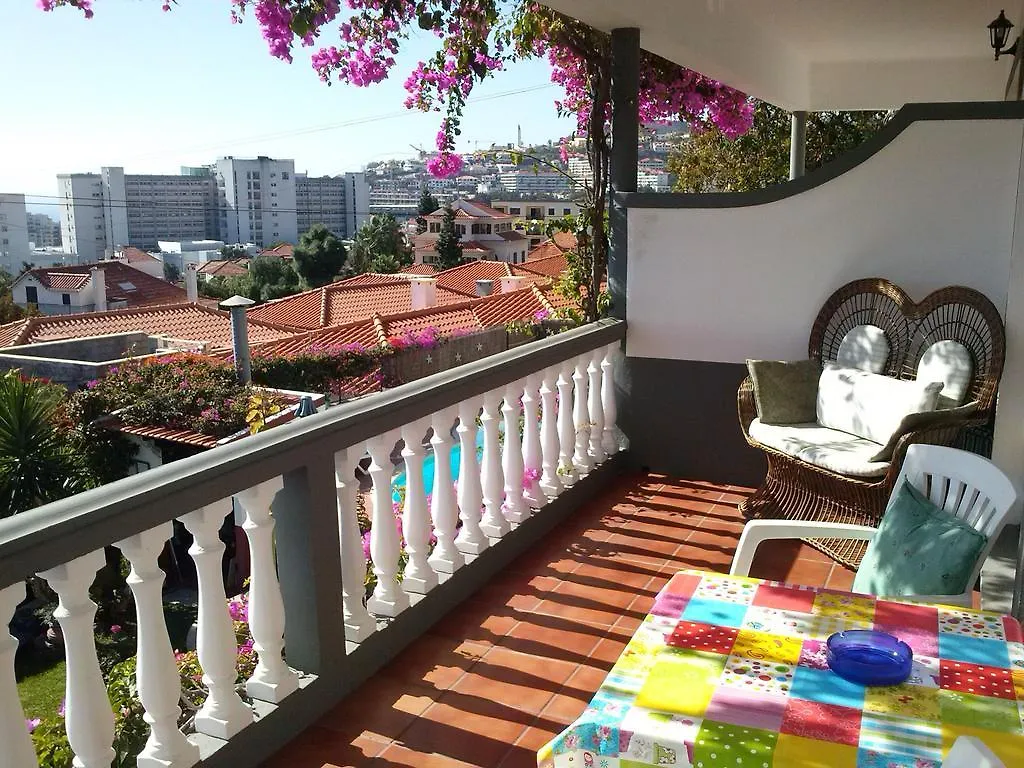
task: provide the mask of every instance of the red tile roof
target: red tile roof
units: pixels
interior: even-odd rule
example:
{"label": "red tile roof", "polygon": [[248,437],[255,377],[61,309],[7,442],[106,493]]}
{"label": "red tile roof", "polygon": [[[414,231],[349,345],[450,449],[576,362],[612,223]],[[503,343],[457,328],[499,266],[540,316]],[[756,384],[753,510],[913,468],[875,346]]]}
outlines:
{"label": "red tile roof", "polygon": [[253,356],[264,354],[286,355],[310,351],[314,349],[352,344],[357,344],[366,348],[376,347],[381,344],[382,337],[373,319],[367,319],[358,322],[315,330],[259,345],[253,348]]}
{"label": "red tile roof", "polygon": [[[568,264],[567,259],[563,253],[557,253],[541,258],[530,259],[516,266],[517,272],[524,274],[531,273],[551,278],[555,278],[559,276],[568,269]],[[538,248],[544,247],[542,243]]]}
{"label": "red tile roof", "polygon": [[161,261],[151,254],[136,247],[126,246],[121,249],[117,254],[118,259],[129,263],[152,262]]}
{"label": "red tile roof", "polygon": [[515,241],[528,239],[522,232],[515,230],[508,230],[497,233],[504,241]]}
{"label": "red tile roof", "polygon": [[[470,240],[468,241],[461,241],[460,245],[463,252],[476,252],[491,253],[493,252],[491,248],[477,241]],[[432,244],[423,250],[434,250],[434,245]]]}
{"label": "red tile roof", "polygon": [[400,274],[407,275],[430,276],[434,276],[437,271],[433,264],[417,264],[406,268],[403,268]]}
{"label": "red tile roof", "polygon": [[294,246],[290,244],[284,243],[273,248],[261,250],[261,255],[274,255],[286,259],[292,259],[294,255]]}
{"label": "red tile roof", "polygon": [[505,262],[480,260],[471,262],[436,273],[437,283],[439,287],[463,293],[469,296],[476,296],[476,280],[487,279],[495,282],[494,290],[500,290],[500,277],[513,275],[511,266]]}
{"label": "red tile roof", "polygon": [[86,274],[69,274],[61,272],[49,272],[42,275],[33,275],[46,287],[55,291],[79,291],[90,281],[90,275]]}
{"label": "red tile roof", "polygon": [[43,285],[55,291],[80,291],[90,281],[92,268],[103,269],[108,303],[124,300],[129,308],[174,303],[186,300],[186,292],[183,288],[150,275],[119,260],[112,260],[92,264],[31,269],[28,273]]}
{"label": "red tile roof", "polygon": [[[214,348],[230,348],[232,339],[229,313],[195,304],[179,304],[68,315],[34,317],[0,326],[0,346],[11,346],[69,338],[137,332],[208,343]],[[286,337],[292,332],[278,326],[250,319],[249,336],[253,344]]]}
{"label": "red tile roof", "polygon": [[231,260],[214,260],[205,263],[198,268],[197,272],[210,277],[217,276],[225,277],[232,276],[239,276],[248,274],[247,260],[239,259],[233,259]]}

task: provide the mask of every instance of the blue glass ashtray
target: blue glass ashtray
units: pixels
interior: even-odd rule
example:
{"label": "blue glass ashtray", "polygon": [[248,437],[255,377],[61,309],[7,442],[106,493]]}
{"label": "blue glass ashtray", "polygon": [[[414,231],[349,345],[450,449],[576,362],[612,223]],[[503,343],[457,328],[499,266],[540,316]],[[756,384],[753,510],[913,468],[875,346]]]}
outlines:
{"label": "blue glass ashtray", "polygon": [[867,686],[886,686],[897,685],[905,681],[911,674],[913,654],[909,646],[895,637],[886,633],[872,630],[850,630],[831,635],[826,641],[828,666],[838,675],[848,681]]}

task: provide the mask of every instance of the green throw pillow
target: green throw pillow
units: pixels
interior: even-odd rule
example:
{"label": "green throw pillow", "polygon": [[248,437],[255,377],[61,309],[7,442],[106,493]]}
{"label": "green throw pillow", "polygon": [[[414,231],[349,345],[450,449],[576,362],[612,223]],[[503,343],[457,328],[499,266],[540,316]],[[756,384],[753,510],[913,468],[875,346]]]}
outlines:
{"label": "green throw pillow", "polygon": [[760,360],[747,360],[747,367],[752,380],[755,400],[760,420],[765,424],[785,424],[808,423],[816,421],[816,396],[821,369],[817,362],[812,360],[792,362]]}
{"label": "green throw pillow", "polygon": [[987,538],[969,525],[936,506],[905,480],[903,485],[889,503],[874,539],[870,542],[853,584],[853,591],[885,596],[901,596],[958,595],[965,591]]}
{"label": "green throw pillow", "polygon": [[891,436],[885,446],[867,460],[871,462],[891,461],[893,454],[900,439],[905,435],[911,432],[949,423],[959,419],[966,419],[975,413],[979,404],[977,400],[955,408],[912,413],[906,415]]}

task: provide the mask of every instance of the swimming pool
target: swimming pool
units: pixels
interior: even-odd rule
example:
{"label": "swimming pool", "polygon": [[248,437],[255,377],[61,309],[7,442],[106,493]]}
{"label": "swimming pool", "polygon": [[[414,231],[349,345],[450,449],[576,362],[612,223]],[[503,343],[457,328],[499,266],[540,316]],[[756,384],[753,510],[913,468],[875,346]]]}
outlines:
{"label": "swimming pool", "polygon": [[[423,474],[425,493],[432,494],[435,470],[435,456],[432,450],[424,458]],[[459,475],[459,467],[461,459],[461,444],[456,440],[450,454],[450,469],[453,482],[457,480]],[[406,482],[406,473],[402,471],[394,475],[392,482],[393,500],[400,501],[400,489],[404,489]],[[484,436],[482,429],[478,429],[476,442],[477,446],[477,457],[479,461],[482,457]]]}

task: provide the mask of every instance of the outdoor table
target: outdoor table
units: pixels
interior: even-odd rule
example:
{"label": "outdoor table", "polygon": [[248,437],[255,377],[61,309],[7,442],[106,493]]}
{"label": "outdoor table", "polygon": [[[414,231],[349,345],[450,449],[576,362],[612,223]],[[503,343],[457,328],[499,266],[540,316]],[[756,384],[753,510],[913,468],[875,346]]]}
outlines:
{"label": "outdoor table", "polygon": [[[561,768],[639,768],[647,766],[691,766],[707,768],[936,768],[958,735],[977,735],[1008,766],[1024,766],[1024,646],[1020,624],[1011,617],[956,607],[921,604],[698,571],[677,573],[658,594],[653,606],[581,717],[537,753],[539,766]],[[894,634],[912,647],[915,662],[909,680],[898,686],[866,688],[839,678],[827,666],[825,640],[836,631],[872,628]]]}

